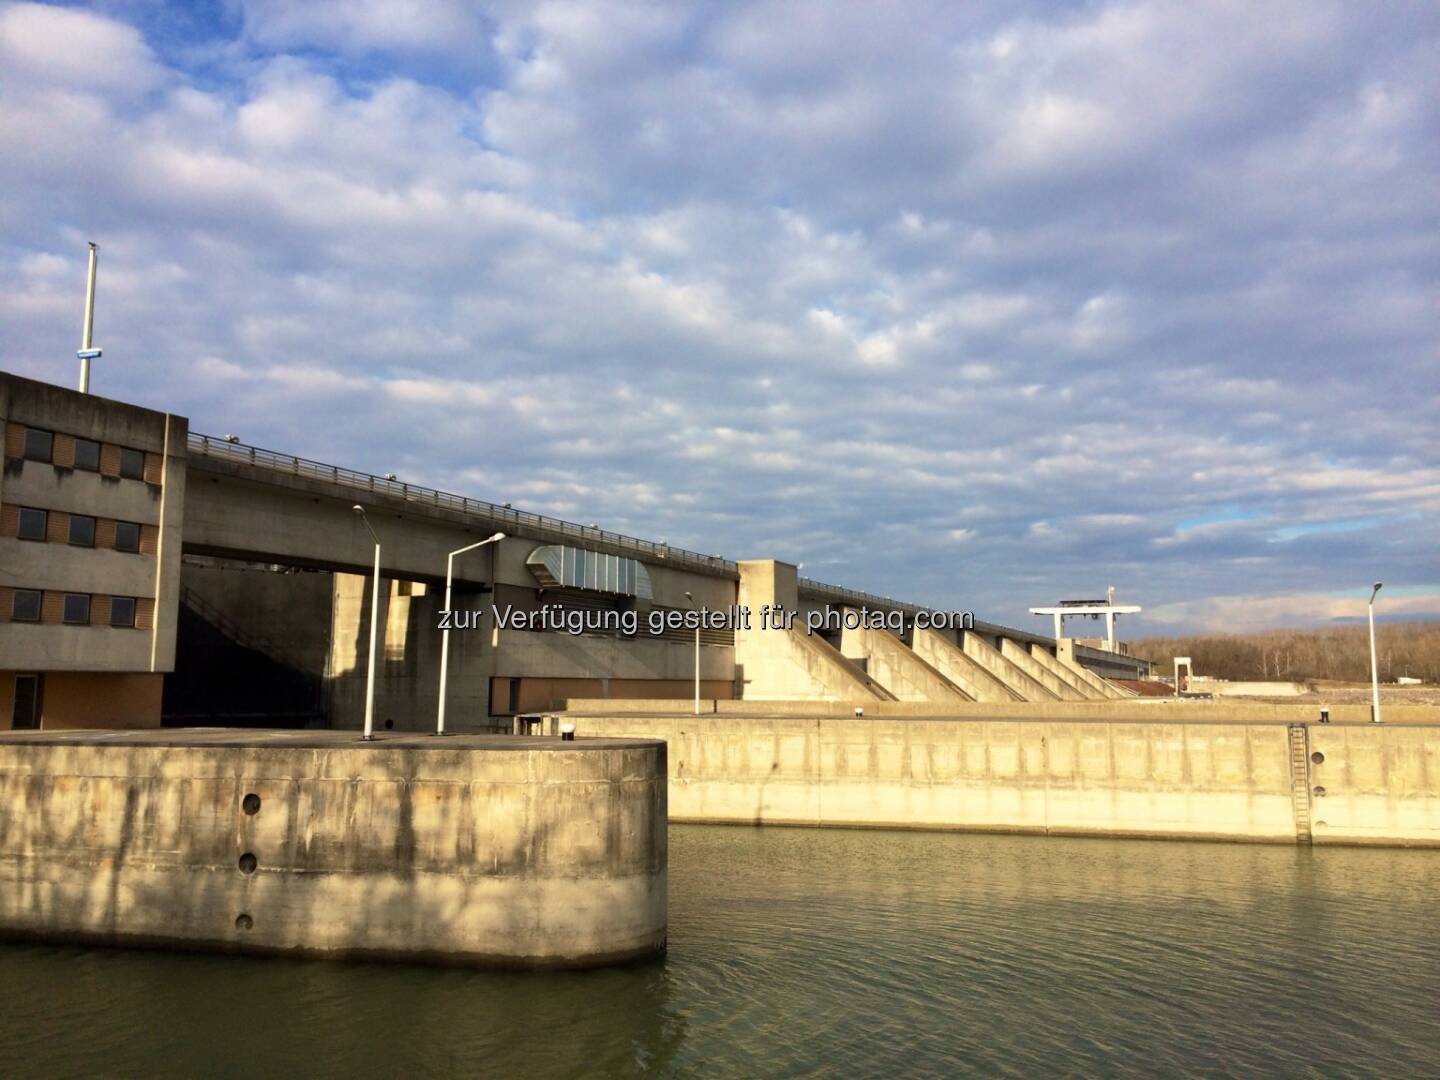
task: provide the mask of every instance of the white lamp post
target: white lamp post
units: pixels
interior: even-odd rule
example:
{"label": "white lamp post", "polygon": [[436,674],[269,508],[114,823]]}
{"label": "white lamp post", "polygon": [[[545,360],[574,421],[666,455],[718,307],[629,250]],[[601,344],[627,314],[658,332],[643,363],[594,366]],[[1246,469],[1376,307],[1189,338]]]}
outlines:
{"label": "white lamp post", "polygon": [[[447,618],[442,633],[442,650],[440,672],[436,735],[444,735],[446,706],[448,663],[448,643],[452,618]],[[506,533],[498,532],[486,539],[450,552],[447,559],[446,585],[444,600],[444,608],[447,613],[451,611],[451,603],[454,560],[457,556],[478,548],[505,539]]]}
{"label": "white lamp post", "polygon": [[373,740],[373,724],[376,652],[378,624],[381,556],[381,544],[361,505],[356,504],[351,508],[359,517],[374,541],[374,556],[368,666],[363,740]]}
{"label": "white lamp post", "polygon": [[[697,616],[694,643],[694,714],[698,716],[701,712],[700,661],[700,630],[699,621]],[[692,593],[687,590],[684,594],[689,602],[692,610],[696,610],[694,599]]]}
{"label": "white lamp post", "polygon": [[1375,637],[1374,614],[1374,604],[1376,596],[1383,586],[1383,582],[1376,581],[1373,586],[1368,608],[1370,648],[1372,673],[1372,723],[1381,723],[1378,681],[1378,669]]}

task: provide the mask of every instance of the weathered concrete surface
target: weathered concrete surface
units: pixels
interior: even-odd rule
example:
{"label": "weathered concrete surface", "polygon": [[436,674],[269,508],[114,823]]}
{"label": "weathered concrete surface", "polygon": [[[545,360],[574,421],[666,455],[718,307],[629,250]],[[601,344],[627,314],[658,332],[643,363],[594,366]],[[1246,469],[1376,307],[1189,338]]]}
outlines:
{"label": "weathered concrete surface", "polygon": [[1061,664],[1049,650],[1038,644],[1031,644],[1027,652],[1034,662],[1070,687],[1076,694],[1071,696],[1071,700],[1086,700],[1106,700],[1111,696],[1075,672]]}
{"label": "weathered concrete surface", "polygon": [[[865,703],[865,715],[960,719],[1143,720],[1213,723],[1263,723],[1308,724],[1319,720],[1321,705],[1232,700],[1138,698],[1115,701],[960,703],[938,707],[933,703],[889,701]],[[732,716],[789,716],[805,718],[852,715],[856,702],[817,702],[704,699],[703,712]],[[688,696],[668,700],[614,697],[608,699],[584,697],[570,698],[566,705],[570,712],[600,715],[626,715],[636,713],[693,713],[693,702]],[[1440,726],[1440,707],[1417,705],[1386,705],[1384,712],[1386,724]],[[1325,706],[1336,723],[1361,723],[1369,720],[1369,704],[1335,704]]]}
{"label": "weathered concrete surface", "polygon": [[1440,844],[1440,727],[1389,724],[1332,724],[1308,726],[1310,812],[1313,844],[1428,845]]}
{"label": "weathered concrete surface", "polygon": [[889,630],[863,626],[847,627],[842,630],[841,653],[849,658],[864,661],[866,673],[885,687],[897,700],[939,703],[965,702],[973,699],[936,669],[920,657]]}
{"label": "weathered concrete surface", "polygon": [[752,614],[749,627],[736,628],[734,649],[735,675],[742,696],[773,700],[817,701],[894,701],[894,695],[822,638],[806,633],[802,625],[778,628],[762,624],[762,611],[779,607],[787,612],[799,611],[797,567],[773,560],[740,561],[738,603]]}
{"label": "weathered concrete surface", "polygon": [[1324,761],[1315,765],[1308,749],[1293,765],[1290,733],[1306,726],[1276,722],[1171,719],[987,718],[872,716],[595,715],[575,708],[567,714],[583,733],[664,738],[670,746],[670,811],[676,821],[984,830],[1086,835],[1201,838],[1288,843],[1347,843],[1440,846],[1440,725],[1310,725],[1311,749],[1321,750]]}
{"label": "weathered concrete surface", "polygon": [[913,634],[914,650],[917,656],[935,668],[976,702],[992,703],[1021,701],[1021,696],[983,666],[966,654],[960,646],[939,632],[929,629],[916,629]]}
{"label": "weathered concrete surface", "polygon": [[984,667],[993,675],[1026,701],[1033,702],[1058,700],[1058,696],[1009,660],[995,647],[974,632],[964,631],[962,645],[967,656]]}
{"label": "weathered concrete surface", "polygon": [[[1119,698],[1140,697],[1128,687],[1119,687],[1110,680],[1117,677],[1128,677],[1125,673],[1095,660],[1098,655],[1104,655],[1097,649],[1080,649],[1073,638],[1058,638],[1056,642],[1056,660],[1093,685],[1099,684],[1103,688],[1105,697]],[[1087,658],[1087,663],[1080,660],[1082,654]],[[1045,642],[1037,642],[1043,649]]]}
{"label": "weathered concrete surface", "polygon": [[1001,655],[1021,671],[1042,685],[1057,698],[1065,701],[1089,700],[1089,696],[1036,660],[1024,646],[1009,639],[1001,639],[1000,646]]}
{"label": "weathered concrete surface", "polygon": [[652,740],[381,736],[372,744],[335,732],[224,732],[212,729],[162,732],[66,733],[29,732],[0,735],[0,933],[50,939],[509,966],[586,966],[662,950],[666,932],[666,746]]}
{"label": "weathered concrete surface", "polygon": [[[1055,644],[1054,659],[1057,665],[1074,675],[1075,678],[1099,691],[1103,698],[1115,700],[1133,699],[1139,696],[1135,691],[1116,685],[1107,678],[1103,678],[1082,665],[1076,657],[1074,642],[1069,639],[1059,639]],[[1048,648],[1041,643],[1032,644],[1032,650],[1048,652]]]}

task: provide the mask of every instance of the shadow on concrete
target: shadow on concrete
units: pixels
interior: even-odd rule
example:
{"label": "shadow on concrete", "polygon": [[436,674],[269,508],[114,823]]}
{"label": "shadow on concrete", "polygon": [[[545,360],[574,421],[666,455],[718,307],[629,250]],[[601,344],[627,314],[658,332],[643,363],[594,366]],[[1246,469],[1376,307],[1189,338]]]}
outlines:
{"label": "shadow on concrete", "polygon": [[166,675],[162,703],[163,726],[324,727],[326,714],[325,681],[322,674],[297,668],[279,659],[279,649],[267,649],[263,642],[251,640],[187,592],[180,606],[177,631],[175,672]]}

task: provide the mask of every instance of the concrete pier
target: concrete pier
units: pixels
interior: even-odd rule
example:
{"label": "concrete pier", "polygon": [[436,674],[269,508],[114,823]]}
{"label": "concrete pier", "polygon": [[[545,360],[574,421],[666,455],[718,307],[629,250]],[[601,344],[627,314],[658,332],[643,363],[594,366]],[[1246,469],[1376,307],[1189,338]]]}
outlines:
{"label": "concrete pier", "polygon": [[659,952],[666,938],[666,746],[657,740],[384,735],[365,743],[349,732],[192,731],[0,733],[0,935],[56,940],[518,967],[591,966]]}

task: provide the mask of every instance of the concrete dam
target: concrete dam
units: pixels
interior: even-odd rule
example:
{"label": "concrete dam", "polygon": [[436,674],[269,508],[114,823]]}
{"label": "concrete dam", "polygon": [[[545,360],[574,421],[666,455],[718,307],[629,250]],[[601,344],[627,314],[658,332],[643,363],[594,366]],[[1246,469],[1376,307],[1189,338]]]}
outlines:
{"label": "concrete dam", "polygon": [[[586,966],[652,954],[665,947],[668,821],[1220,839],[1286,843],[1440,846],[1440,740],[1433,711],[1369,726],[1341,710],[1325,725],[1303,708],[1140,701],[1115,681],[1150,673],[1117,642],[1103,649],[799,577],[797,566],[770,559],[725,559],[190,432],[186,419],[0,374],[4,461],[0,491],[0,717],[0,935],[335,957],[415,958],[498,966]],[[529,736],[538,717],[563,712],[580,737]],[[732,611],[757,616],[702,624],[699,613]],[[436,730],[443,700],[450,739],[419,735]],[[573,634],[550,611],[582,613]],[[478,613],[447,634],[454,612]]]}
{"label": "concrete dam", "polygon": [[401,959],[491,967],[585,967],[649,955],[664,949],[667,919],[666,746],[656,740],[382,736],[364,743],[348,732],[165,731],[0,733],[0,936],[111,945],[141,945],[338,958]]}
{"label": "concrete dam", "polygon": [[1299,706],[1109,703],[998,706],[971,704],[939,710],[912,703],[870,704],[857,709],[777,703],[716,702],[716,711],[695,716],[684,703],[576,701],[565,717],[595,736],[661,738],[668,746],[671,819],[697,823],[990,831],[1061,835],[1245,841],[1310,845],[1440,847],[1440,720],[1430,708],[1400,711],[1383,725],[1369,723],[1361,706],[1335,710],[1332,722],[1318,723],[1314,709]]}

